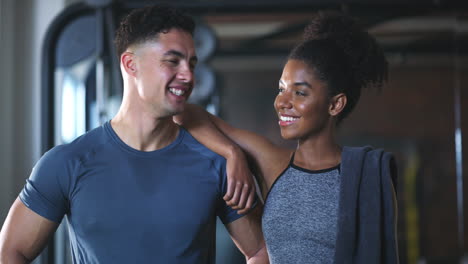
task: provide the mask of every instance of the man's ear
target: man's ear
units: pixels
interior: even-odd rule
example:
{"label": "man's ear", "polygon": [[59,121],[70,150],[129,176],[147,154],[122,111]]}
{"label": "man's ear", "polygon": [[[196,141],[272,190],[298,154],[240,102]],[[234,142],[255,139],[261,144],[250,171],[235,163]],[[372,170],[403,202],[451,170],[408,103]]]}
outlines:
{"label": "man's ear", "polygon": [[127,74],[131,76],[135,76],[136,72],[135,54],[131,52],[126,51],[121,55],[120,60],[122,67],[122,68]]}
{"label": "man's ear", "polygon": [[337,116],[342,112],[345,107],[347,103],[347,98],[345,94],[344,93],[340,93],[331,98],[329,108],[329,114],[332,116]]}

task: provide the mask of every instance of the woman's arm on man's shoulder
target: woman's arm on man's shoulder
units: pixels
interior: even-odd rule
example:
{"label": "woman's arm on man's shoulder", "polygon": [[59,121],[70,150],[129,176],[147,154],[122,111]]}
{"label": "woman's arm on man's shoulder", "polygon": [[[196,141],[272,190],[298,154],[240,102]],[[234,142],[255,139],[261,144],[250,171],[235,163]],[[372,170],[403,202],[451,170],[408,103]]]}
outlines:
{"label": "woman's arm on man's shoulder", "polygon": [[241,213],[250,209],[253,203],[255,192],[254,182],[249,169],[246,158],[247,157],[250,167],[258,178],[262,191],[265,192],[271,180],[282,161],[289,156],[290,150],[279,147],[263,136],[244,130],[236,128],[219,118],[209,113],[198,105],[187,104],[183,113],[175,117],[174,121],[187,129],[198,141],[218,154],[227,159],[228,186],[228,190],[224,198],[230,206],[236,209],[246,209],[239,212]]}

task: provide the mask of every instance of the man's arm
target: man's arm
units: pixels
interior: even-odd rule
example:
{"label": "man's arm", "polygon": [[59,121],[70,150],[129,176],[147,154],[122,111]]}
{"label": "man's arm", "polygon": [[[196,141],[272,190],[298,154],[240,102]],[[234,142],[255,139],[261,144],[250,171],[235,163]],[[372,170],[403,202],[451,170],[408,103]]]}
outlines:
{"label": "man's arm", "polygon": [[226,225],[226,227],[232,239],[238,248],[246,258],[248,264],[265,264],[269,263],[269,260],[261,228],[261,221],[262,205],[258,204],[253,210],[246,215]]}
{"label": "man's arm", "polygon": [[11,208],[0,233],[0,264],[17,264],[30,263],[36,258],[45,246],[50,238],[57,228],[59,224],[49,220],[37,214],[24,205],[22,201],[17,197]]}

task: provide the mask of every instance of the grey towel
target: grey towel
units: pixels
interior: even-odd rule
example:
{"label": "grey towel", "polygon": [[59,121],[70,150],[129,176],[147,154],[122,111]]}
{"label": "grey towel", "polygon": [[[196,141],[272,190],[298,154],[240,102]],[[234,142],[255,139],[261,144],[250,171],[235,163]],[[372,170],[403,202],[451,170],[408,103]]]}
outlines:
{"label": "grey towel", "polygon": [[397,181],[396,166],[393,155],[380,149],[373,149],[369,147],[343,147],[341,170],[341,188],[338,219],[338,231],[336,244],[335,263],[339,264],[346,263],[376,263],[389,264],[398,263],[398,252],[396,238],[394,200],[394,193]]}

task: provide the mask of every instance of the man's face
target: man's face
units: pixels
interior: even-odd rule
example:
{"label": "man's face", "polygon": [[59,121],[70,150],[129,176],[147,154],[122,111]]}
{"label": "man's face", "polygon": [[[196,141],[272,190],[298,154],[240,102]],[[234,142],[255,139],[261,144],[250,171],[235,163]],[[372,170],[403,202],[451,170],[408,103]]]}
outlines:
{"label": "man's face", "polygon": [[194,69],[197,62],[193,39],[191,35],[184,31],[176,29],[172,29],[166,33],[160,33],[156,40],[147,42],[139,45],[135,49],[135,58],[136,72],[135,77],[138,97],[144,105],[145,109],[148,109],[158,117],[165,117],[174,115],[183,111],[186,102],[193,88],[194,80]]}

